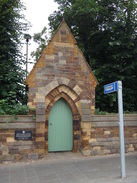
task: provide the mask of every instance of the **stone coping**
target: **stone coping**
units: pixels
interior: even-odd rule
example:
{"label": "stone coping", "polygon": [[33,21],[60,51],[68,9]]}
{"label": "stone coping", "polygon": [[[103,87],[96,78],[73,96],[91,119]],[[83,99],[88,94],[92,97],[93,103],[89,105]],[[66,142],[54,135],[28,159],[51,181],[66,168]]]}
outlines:
{"label": "stone coping", "polygon": [[36,127],[36,120],[34,116],[35,115],[15,115],[17,116],[9,115],[0,115],[0,130],[3,129],[35,129]]}
{"label": "stone coping", "polygon": [[[34,115],[19,115],[15,116],[9,115],[0,115],[0,129],[16,129],[16,128],[20,129],[24,128],[28,129],[32,129],[36,128],[36,119]],[[91,123],[92,128],[93,127],[114,127],[119,126],[119,121],[118,114],[114,114],[116,115],[92,115],[91,117],[91,121],[84,121],[83,119],[83,122],[88,123],[86,122]],[[137,115],[135,114],[124,114],[124,126],[137,126]]]}
{"label": "stone coping", "polygon": [[[92,115],[91,118],[91,126],[94,127],[112,127],[119,126],[119,119],[118,114],[113,114],[115,115]],[[137,126],[137,115],[135,114],[125,114],[123,115],[124,121],[124,126]]]}
{"label": "stone coping", "polygon": [[25,123],[32,122],[36,122],[36,117],[33,115],[14,115],[16,116],[12,115],[0,115],[0,123],[10,123],[14,122],[18,123],[22,122]]}

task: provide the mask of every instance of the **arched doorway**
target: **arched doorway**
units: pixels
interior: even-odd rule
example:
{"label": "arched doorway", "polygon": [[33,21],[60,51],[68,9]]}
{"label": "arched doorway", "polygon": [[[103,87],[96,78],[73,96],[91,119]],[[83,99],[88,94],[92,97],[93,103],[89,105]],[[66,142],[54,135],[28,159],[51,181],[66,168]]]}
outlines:
{"label": "arched doorway", "polygon": [[65,100],[61,98],[54,104],[50,111],[49,116],[49,120],[48,137],[48,150],[49,152],[64,151],[71,151],[73,147],[73,118],[71,110],[68,104]]}

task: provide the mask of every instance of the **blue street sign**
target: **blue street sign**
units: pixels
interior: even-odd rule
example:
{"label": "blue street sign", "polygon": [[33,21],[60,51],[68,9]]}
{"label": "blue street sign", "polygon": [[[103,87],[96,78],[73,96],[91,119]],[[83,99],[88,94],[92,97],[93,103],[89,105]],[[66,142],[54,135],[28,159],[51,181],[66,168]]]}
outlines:
{"label": "blue street sign", "polygon": [[104,94],[106,94],[114,92],[118,90],[117,84],[117,80],[116,82],[111,83],[104,86]]}

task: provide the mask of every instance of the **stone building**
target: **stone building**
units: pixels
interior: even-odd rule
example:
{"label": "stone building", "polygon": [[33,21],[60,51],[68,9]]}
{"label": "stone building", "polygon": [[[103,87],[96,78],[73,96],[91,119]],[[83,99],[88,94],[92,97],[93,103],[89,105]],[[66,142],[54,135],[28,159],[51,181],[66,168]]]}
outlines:
{"label": "stone building", "polygon": [[[35,152],[42,155],[47,152],[58,151],[71,151],[76,152],[86,146],[86,140],[82,139],[84,131],[82,128],[82,123],[91,121],[91,114],[94,114],[95,106],[95,88],[97,84],[97,81],[83,55],[83,54],[78,47],[76,41],[67,25],[65,21],[63,20],[56,31],[51,40],[46,47],[43,52],[41,56],[34,66],[32,70],[29,74],[26,80],[26,83],[28,87],[28,103],[29,107],[36,110],[36,148]],[[91,129],[87,129],[86,136],[88,136],[88,131]]]}

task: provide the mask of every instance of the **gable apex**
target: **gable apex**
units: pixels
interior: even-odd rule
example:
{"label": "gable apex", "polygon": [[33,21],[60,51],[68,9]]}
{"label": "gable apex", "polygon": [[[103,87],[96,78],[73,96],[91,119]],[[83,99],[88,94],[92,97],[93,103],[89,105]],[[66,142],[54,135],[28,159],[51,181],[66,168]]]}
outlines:
{"label": "gable apex", "polygon": [[77,43],[72,33],[71,32],[71,31],[64,19],[64,17],[62,21],[53,35],[51,39],[51,42],[55,42],[66,43],[71,43],[75,45],[76,43],[77,45]]}

